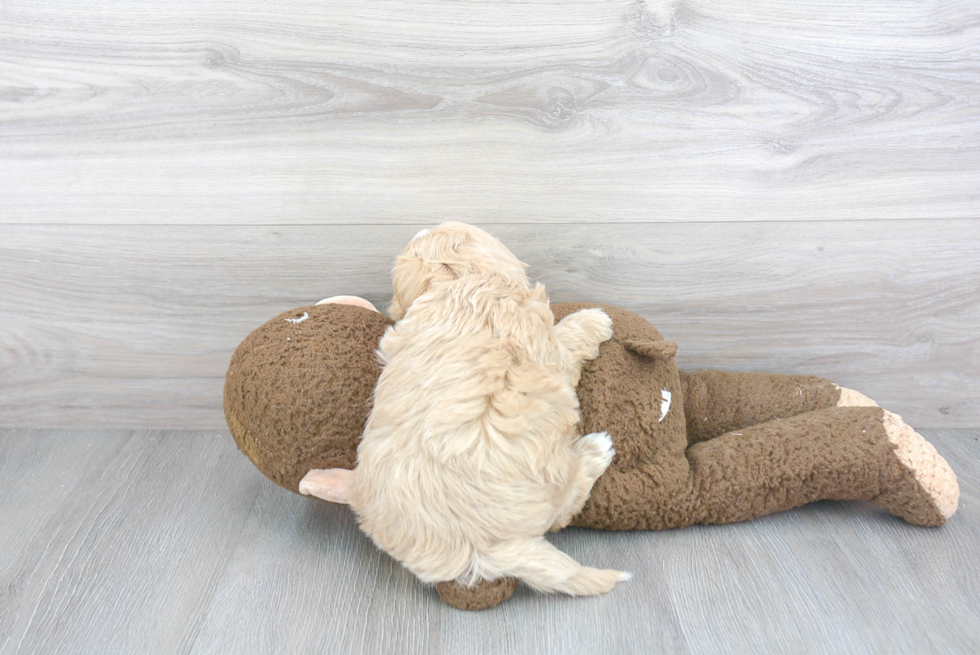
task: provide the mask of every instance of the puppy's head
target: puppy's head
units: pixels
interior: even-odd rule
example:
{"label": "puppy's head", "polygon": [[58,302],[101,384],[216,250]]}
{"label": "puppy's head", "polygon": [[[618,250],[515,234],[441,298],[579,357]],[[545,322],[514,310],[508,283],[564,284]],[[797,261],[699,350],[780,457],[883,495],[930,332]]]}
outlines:
{"label": "puppy's head", "polygon": [[423,230],[416,235],[397,259],[393,271],[394,296],[387,312],[394,320],[401,320],[413,301],[435,284],[455,280],[468,275],[498,276],[510,284],[526,288],[528,284],[525,272],[526,265],[521,262],[498,240],[483,230],[464,223],[448,222],[431,229]]}

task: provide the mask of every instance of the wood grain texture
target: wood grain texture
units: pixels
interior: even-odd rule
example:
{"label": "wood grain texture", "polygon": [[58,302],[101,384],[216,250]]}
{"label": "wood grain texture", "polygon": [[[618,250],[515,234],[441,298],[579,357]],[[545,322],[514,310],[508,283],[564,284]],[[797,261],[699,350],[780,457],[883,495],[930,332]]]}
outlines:
{"label": "wood grain texture", "polygon": [[[962,494],[959,511],[943,529],[913,527],[863,502],[823,502],[746,523],[650,533],[566,530],[550,537],[562,549],[585,563],[630,569],[636,577],[604,597],[579,599],[539,595],[522,586],[511,601],[491,611],[468,613],[452,609],[379,550],[358,529],[349,509],[290,494],[264,479],[235,448],[228,433],[198,432],[0,431],[0,494],[9,494],[16,480],[60,480],[71,493],[21,495],[22,507],[0,502],[0,523],[23,530],[20,547],[0,542],[0,653],[74,652],[267,653],[352,653],[385,652],[467,655],[471,653],[972,653],[980,649],[980,572],[974,550],[980,535],[980,433],[975,429],[924,432],[959,474]],[[46,519],[23,522],[30,508]],[[87,461],[63,468],[71,454]]]}
{"label": "wood grain texture", "polygon": [[[918,427],[961,427],[980,423],[980,293],[980,222],[967,220],[607,225],[486,225],[530,265],[530,276],[545,282],[553,301],[600,300],[639,312],[681,346],[677,363],[684,369],[713,368],[821,375],[871,396]],[[231,352],[250,331],[281,311],[336,294],[359,293],[384,308],[390,296],[389,270],[394,256],[421,226],[242,227],[146,226],[0,226],[0,426],[70,427],[81,426],[224,428],[220,393]]]}
{"label": "wood grain texture", "polygon": [[180,0],[153,5],[124,1],[71,8],[38,0],[6,0],[0,7],[0,223],[191,224],[411,224],[449,217],[481,222],[591,222],[977,218],[980,206],[980,7],[971,0],[896,3],[871,0],[751,0],[734,4],[712,0],[546,0],[337,2]]}
{"label": "wood grain texture", "polygon": [[0,599],[0,653],[70,653],[185,652],[193,641],[261,484],[249,462],[216,433],[72,432],[7,431],[0,443],[0,484],[4,531],[16,531],[16,543],[0,540],[0,567],[3,593]]}

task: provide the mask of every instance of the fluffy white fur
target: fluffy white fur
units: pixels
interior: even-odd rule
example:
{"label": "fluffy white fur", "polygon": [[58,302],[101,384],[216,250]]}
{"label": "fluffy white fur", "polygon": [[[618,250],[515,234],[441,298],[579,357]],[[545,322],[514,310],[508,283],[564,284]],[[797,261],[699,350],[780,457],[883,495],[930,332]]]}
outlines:
{"label": "fluffy white fur", "polygon": [[380,546],[425,582],[457,580],[466,585],[480,579],[514,576],[542,591],[584,595],[606,593],[629,574],[583,567],[543,539],[546,531],[563,527],[581,509],[596,479],[604,472],[614,455],[608,434],[577,435],[578,405],[575,390],[583,361],[597,356],[599,344],[611,337],[611,320],[602,310],[581,310],[555,325],[543,286],[530,286],[522,263],[500,242],[483,231],[462,223],[447,223],[414,237],[394,267],[394,298],[389,312],[398,322],[385,333],[378,351],[384,365],[349,486],[349,500],[364,531]]}

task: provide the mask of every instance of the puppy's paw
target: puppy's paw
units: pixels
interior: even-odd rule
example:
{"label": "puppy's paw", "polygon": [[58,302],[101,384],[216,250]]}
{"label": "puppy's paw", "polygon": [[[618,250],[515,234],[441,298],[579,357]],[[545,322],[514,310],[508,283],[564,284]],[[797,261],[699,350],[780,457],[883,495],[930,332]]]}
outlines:
{"label": "puppy's paw", "polygon": [[594,480],[601,476],[611,463],[615,454],[611,437],[605,432],[586,434],[575,443],[575,449],[579,456],[583,472]]}
{"label": "puppy's paw", "polygon": [[596,358],[599,353],[599,344],[610,339],[612,335],[612,319],[601,309],[592,308],[578,311],[567,316],[555,325],[553,335],[562,348],[563,353],[562,357],[564,369],[572,374],[572,385],[576,385],[578,373],[577,369],[584,361]]}
{"label": "puppy's paw", "polygon": [[574,314],[581,317],[581,324],[583,329],[586,333],[597,345],[611,339],[613,332],[613,321],[603,309],[593,308],[578,311]]}

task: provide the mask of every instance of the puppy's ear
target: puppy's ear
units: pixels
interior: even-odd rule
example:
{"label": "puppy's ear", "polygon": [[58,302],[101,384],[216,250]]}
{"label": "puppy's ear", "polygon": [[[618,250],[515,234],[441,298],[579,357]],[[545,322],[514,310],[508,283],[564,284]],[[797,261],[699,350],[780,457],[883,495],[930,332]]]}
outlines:
{"label": "puppy's ear", "polygon": [[427,267],[419,258],[402,255],[397,258],[392,274],[394,293],[388,313],[393,320],[401,320],[411,303],[426,291],[431,281],[430,277],[427,273]]}
{"label": "puppy's ear", "polygon": [[397,259],[393,271],[393,279],[394,295],[387,314],[394,320],[401,320],[411,304],[420,296],[425,293],[433,282],[449,281],[458,277],[456,272],[446,263],[435,261],[426,261],[416,256],[406,255],[400,255]]}
{"label": "puppy's ear", "polygon": [[412,241],[413,255],[419,258],[431,271],[437,279],[454,279],[465,273],[472,257],[465,252],[473,247],[473,240],[468,226],[450,222],[439,226],[420,239]]}

